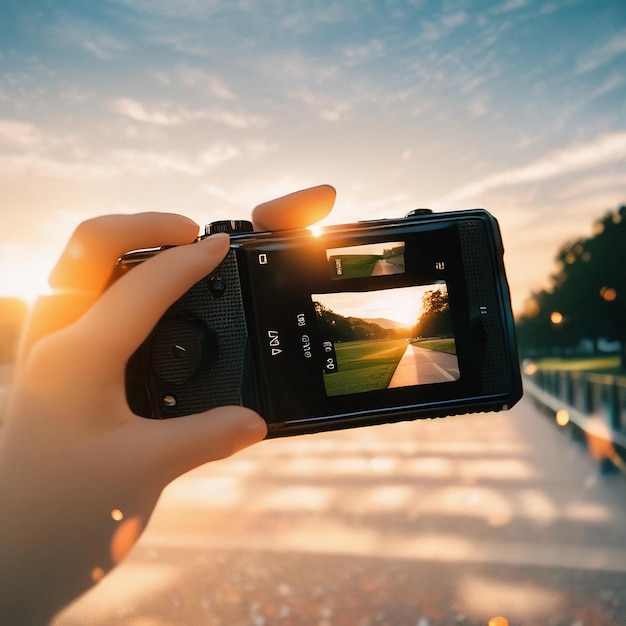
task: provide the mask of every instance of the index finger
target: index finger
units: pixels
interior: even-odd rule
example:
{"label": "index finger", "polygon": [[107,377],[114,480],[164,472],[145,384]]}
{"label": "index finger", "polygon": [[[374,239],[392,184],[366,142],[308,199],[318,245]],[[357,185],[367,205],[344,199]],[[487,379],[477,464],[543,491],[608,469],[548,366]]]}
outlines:
{"label": "index finger", "polygon": [[168,213],[149,212],[129,215],[110,215],[98,217],[85,221],[77,227],[50,276],[49,283],[53,290],[99,293],[104,289],[110,277],[116,262],[124,254],[133,250],[166,246],[174,246],[190,243],[198,236],[198,225],[187,217]]}
{"label": "index finger", "polygon": [[103,363],[124,366],[127,360],[148,335],[168,307],[184,295],[187,290],[217,267],[227,253],[229,245],[229,235],[220,232],[197,243],[172,248],[159,253],[137,266],[111,286],[79,321],[80,327],[93,345],[93,339],[101,341],[99,354]]}
{"label": "index finger", "polygon": [[111,215],[99,217],[84,222],[77,227],[49,278],[52,293],[40,297],[32,308],[20,342],[19,360],[23,359],[38,340],[69,325],[78,319],[90,308],[107,285],[118,259],[127,252],[138,249],[190,243],[198,235],[198,225],[187,218],[173,214],[152,212],[130,215]]}

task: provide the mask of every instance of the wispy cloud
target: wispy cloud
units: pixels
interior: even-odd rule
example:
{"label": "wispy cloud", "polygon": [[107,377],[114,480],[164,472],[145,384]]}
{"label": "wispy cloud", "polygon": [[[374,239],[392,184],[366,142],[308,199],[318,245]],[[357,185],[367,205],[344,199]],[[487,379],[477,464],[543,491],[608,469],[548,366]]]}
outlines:
{"label": "wispy cloud", "polygon": [[467,14],[461,10],[449,13],[445,13],[436,20],[423,20],[421,24],[421,37],[428,42],[434,42],[448,35],[457,28],[463,25],[467,20]]}
{"label": "wispy cloud", "polygon": [[0,143],[5,149],[11,147],[20,149],[33,147],[42,143],[42,135],[40,131],[34,124],[8,119],[0,119]]}
{"label": "wispy cloud", "polygon": [[111,179],[112,174],[111,167],[81,159],[49,155],[35,151],[21,154],[0,154],[0,169],[4,176],[17,177],[26,175],[30,177],[34,176],[44,180],[49,179],[63,179],[78,182],[92,182]]}
{"label": "wispy cloud", "polygon": [[382,55],[385,50],[385,45],[380,39],[374,39],[364,44],[356,45],[351,45],[344,47],[342,51],[347,65],[354,65],[365,62]]}
{"label": "wispy cloud", "polygon": [[123,97],[113,100],[110,104],[110,109],[115,113],[141,123],[150,124],[158,126],[171,127],[179,126],[201,120],[209,120],[230,127],[244,129],[255,126],[260,127],[267,125],[267,121],[264,117],[218,106],[204,109],[192,109],[176,104],[167,102],[161,103],[157,106],[149,106],[133,99]]}
{"label": "wispy cloud", "polygon": [[603,135],[588,143],[555,151],[524,166],[506,170],[492,174],[459,189],[440,201],[444,205],[450,205],[476,198],[489,191],[498,188],[543,181],[565,175],[593,169],[626,160],[626,132],[616,132]]}
{"label": "wispy cloud", "polygon": [[237,142],[217,141],[197,151],[167,150],[125,149],[99,150],[96,154],[86,146],[72,146],[73,138],[49,138],[45,141],[40,139],[40,131],[27,125],[9,125],[0,120],[0,143],[6,138],[12,138],[14,149],[8,152],[0,152],[0,171],[2,175],[11,177],[32,176],[48,179],[58,179],[92,183],[128,176],[149,178],[167,175],[181,175],[193,178],[201,178],[220,165],[240,159],[256,160],[274,151],[275,145],[261,140]]}
{"label": "wispy cloud", "polygon": [[160,173],[169,173],[182,174],[194,177],[201,177],[208,171],[218,165],[240,157],[243,151],[238,145],[227,143],[218,143],[205,150],[192,158],[177,152],[169,151],[162,152],[138,150],[117,150],[112,153],[112,160],[121,171],[142,176],[153,176]]}
{"label": "wispy cloud", "polygon": [[108,61],[130,49],[129,43],[102,27],[92,22],[67,15],[61,18],[49,27],[49,32],[55,40],[63,45],[74,46],[89,53],[98,59],[104,61]]}
{"label": "wispy cloud", "polygon": [[500,14],[513,12],[523,8],[529,4],[529,0],[505,0],[505,2],[497,7],[494,8],[492,12],[495,14]]}
{"label": "wispy cloud", "polygon": [[289,96],[313,108],[316,112],[319,118],[328,122],[336,122],[349,115],[352,110],[352,105],[348,100],[340,99],[336,99],[329,95],[324,93],[314,92],[307,88],[292,91]]}
{"label": "wispy cloud", "polygon": [[180,110],[177,112],[158,110],[150,110],[143,104],[137,101],[127,98],[119,98],[111,102],[111,109],[113,112],[139,122],[161,126],[177,126],[185,123],[185,116],[189,120],[189,115],[183,115]]}
{"label": "wispy cloud", "polygon": [[626,29],[623,29],[604,42],[591,49],[585,51],[584,55],[579,58],[576,69],[577,73],[581,74],[592,71],[609,63],[622,54],[626,53]]}
{"label": "wispy cloud", "polygon": [[196,0],[177,0],[175,3],[170,0],[114,0],[116,3],[144,14],[153,15],[166,18],[184,18],[199,19],[215,13],[219,5],[219,0],[200,1]]}
{"label": "wispy cloud", "polygon": [[213,73],[209,73],[202,69],[194,67],[185,66],[180,69],[180,74],[182,82],[185,86],[195,88],[206,94],[209,94],[221,100],[233,101],[237,99],[221,77]]}

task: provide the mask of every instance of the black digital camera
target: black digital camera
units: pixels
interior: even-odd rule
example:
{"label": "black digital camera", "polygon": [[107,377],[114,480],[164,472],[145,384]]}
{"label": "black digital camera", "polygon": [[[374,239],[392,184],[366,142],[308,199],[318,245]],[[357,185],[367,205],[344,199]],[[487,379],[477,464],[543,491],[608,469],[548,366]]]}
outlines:
{"label": "black digital camera", "polygon": [[[231,232],[230,250],[222,263],[171,306],[128,363],[126,374],[127,399],[134,413],[149,418],[171,418],[235,403],[258,411],[268,423],[268,438],[405,420],[508,409],[520,399],[522,390],[509,293],[503,262],[503,249],[497,222],[487,211],[477,209],[437,214],[420,209],[400,219],[387,219],[324,228],[320,234],[309,230],[253,232],[250,222],[217,222],[207,227],[206,236],[219,231]],[[119,261],[121,272],[159,252],[155,250],[129,253]]]}

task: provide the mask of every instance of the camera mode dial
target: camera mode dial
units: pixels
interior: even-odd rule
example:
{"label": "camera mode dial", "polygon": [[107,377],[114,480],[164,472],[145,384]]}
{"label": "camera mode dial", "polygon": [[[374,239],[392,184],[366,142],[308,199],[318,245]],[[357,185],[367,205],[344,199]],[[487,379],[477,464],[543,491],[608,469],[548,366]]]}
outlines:
{"label": "camera mode dial", "polygon": [[218,221],[212,222],[205,226],[205,237],[218,233],[238,233],[253,232],[253,226],[251,222],[246,220],[222,220]]}
{"label": "camera mode dial", "polygon": [[433,213],[432,209],[426,208],[418,208],[410,211],[405,215],[405,218],[418,217],[418,216],[429,215]]}

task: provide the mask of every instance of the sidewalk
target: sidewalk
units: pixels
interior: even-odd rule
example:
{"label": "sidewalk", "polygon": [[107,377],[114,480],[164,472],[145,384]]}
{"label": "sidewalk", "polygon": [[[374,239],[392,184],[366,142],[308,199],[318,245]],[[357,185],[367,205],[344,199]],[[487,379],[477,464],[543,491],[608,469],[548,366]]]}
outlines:
{"label": "sidewalk", "polygon": [[504,615],[512,626],[618,626],[626,623],[626,484],[620,477],[602,481],[593,460],[525,399],[511,411],[398,424],[265,442],[222,462],[207,465],[180,478],[167,489],[149,527],[130,559],[94,591],[59,619],[54,626],[157,625],[368,626],[486,626],[491,616]]}

